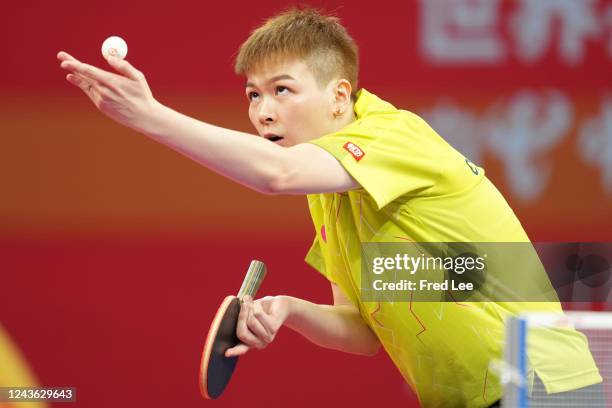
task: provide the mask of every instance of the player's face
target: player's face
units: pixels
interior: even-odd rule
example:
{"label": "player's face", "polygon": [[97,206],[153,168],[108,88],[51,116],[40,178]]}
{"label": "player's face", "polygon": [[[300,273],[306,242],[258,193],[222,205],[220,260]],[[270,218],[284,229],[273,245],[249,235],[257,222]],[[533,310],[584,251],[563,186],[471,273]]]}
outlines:
{"label": "player's face", "polygon": [[268,63],[247,74],[246,94],[249,101],[249,117],[259,135],[273,142],[286,147],[305,142],[336,131],[337,123],[334,119],[334,101],[333,80],[326,88],[318,84],[313,74],[304,61],[296,60],[286,60],[276,63]]}

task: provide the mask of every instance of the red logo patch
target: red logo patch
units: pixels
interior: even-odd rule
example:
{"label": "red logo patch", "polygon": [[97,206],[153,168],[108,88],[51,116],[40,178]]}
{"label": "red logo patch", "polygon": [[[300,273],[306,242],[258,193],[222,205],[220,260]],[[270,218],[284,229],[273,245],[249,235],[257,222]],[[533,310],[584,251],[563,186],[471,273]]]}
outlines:
{"label": "red logo patch", "polygon": [[342,147],[346,150],[353,156],[356,161],[360,160],[365,156],[365,152],[359,147],[355,144],[351,142],[348,142]]}

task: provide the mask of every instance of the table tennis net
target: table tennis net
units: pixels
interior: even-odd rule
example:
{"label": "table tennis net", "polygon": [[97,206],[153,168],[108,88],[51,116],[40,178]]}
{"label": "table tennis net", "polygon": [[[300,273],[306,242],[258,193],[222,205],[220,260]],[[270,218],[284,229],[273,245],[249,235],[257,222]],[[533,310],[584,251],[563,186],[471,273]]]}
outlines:
{"label": "table tennis net", "polygon": [[[503,407],[531,408],[548,407],[570,407],[574,408],[587,407],[612,407],[612,313],[604,312],[566,312],[562,314],[538,313],[527,314],[508,319],[506,326],[506,337],[505,354],[501,378],[504,385]],[[564,330],[575,330],[586,336],[591,354],[602,378],[603,382],[574,390],[557,393],[547,393],[544,384],[530,365],[529,355],[535,339],[550,338],[551,333],[558,333]],[[569,359],[561,364],[571,367],[574,362]]]}

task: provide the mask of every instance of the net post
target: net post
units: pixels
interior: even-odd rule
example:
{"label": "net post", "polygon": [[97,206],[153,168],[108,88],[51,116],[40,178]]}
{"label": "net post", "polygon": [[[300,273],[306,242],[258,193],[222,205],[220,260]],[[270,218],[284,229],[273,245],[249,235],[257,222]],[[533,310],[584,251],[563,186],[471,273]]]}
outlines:
{"label": "net post", "polygon": [[504,385],[504,395],[502,401],[502,406],[509,407],[528,408],[529,404],[528,398],[527,365],[527,355],[526,351],[527,343],[527,321],[524,317],[510,316],[506,321],[505,361],[502,378],[502,382]]}

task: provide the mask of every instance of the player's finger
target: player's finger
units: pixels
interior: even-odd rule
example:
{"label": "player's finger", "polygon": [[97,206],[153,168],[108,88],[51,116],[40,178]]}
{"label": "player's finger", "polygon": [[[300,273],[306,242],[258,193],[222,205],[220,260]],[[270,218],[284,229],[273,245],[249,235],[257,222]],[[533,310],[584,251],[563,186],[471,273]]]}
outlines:
{"label": "player's finger", "polygon": [[92,82],[87,80],[83,77],[79,75],[70,73],[66,75],[66,77],[67,81],[76,86],[85,92],[89,92],[93,86]]}
{"label": "player's finger", "polygon": [[67,74],[66,79],[72,84],[80,88],[94,103],[99,108],[102,99],[100,85],[89,79],[81,76],[77,74]]}
{"label": "player's finger", "polygon": [[273,340],[278,330],[278,324],[274,319],[268,312],[264,310],[263,305],[259,302],[255,302],[253,308],[253,315],[262,326],[265,330],[268,336],[267,342],[271,342]]}
{"label": "player's finger", "polygon": [[249,315],[247,319],[247,326],[250,331],[261,341],[266,344],[272,342],[272,337],[260,321],[255,317],[254,312],[256,305],[255,303],[251,303],[251,306],[249,310]]}
{"label": "player's finger", "polygon": [[227,350],[226,349],[225,356],[228,357],[235,357],[243,355],[247,353],[250,349],[248,345],[241,343]]}
{"label": "player's finger", "polygon": [[99,98],[92,98],[101,93],[101,85],[95,81],[91,79],[78,74],[68,73],[66,78],[69,82],[78,87],[82,90],[96,102]]}
{"label": "player's finger", "polygon": [[79,74],[97,81],[105,85],[110,86],[112,85],[114,80],[116,80],[117,75],[111,73],[98,68],[91,65],[79,62],[75,60],[64,60],[60,65],[60,67],[69,71]]}
{"label": "player's finger", "polygon": [[237,327],[237,332],[239,332],[245,328],[246,328],[246,320],[248,317],[248,306],[246,302],[245,303],[245,298],[243,298],[240,306],[240,310],[238,318]]}
{"label": "player's finger", "polygon": [[259,349],[264,347],[265,345],[262,340],[261,340],[250,331],[248,327],[247,322],[250,311],[250,302],[243,300],[243,304],[241,305],[241,309],[236,330],[237,337],[244,343],[248,345]]}
{"label": "player's finger", "polygon": [[78,61],[76,58],[64,51],[60,51],[57,55],[57,59],[61,61],[69,60]]}
{"label": "player's finger", "polygon": [[249,296],[246,301],[247,311],[247,316],[246,320],[247,328],[247,341],[246,343],[258,349],[262,349],[266,347],[267,343],[269,343],[268,338],[269,337],[262,325],[255,319],[253,315],[253,311],[254,303]]}
{"label": "player's finger", "polygon": [[127,61],[110,55],[107,59],[108,63],[118,72],[127,77],[133,80],[140,80],[144,78],[144,74],[135,68]]}

